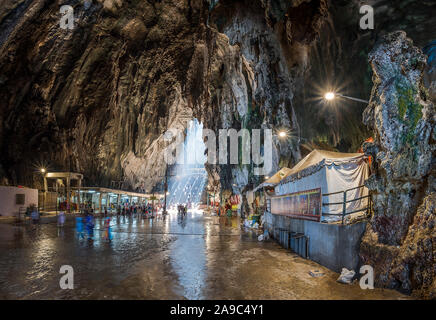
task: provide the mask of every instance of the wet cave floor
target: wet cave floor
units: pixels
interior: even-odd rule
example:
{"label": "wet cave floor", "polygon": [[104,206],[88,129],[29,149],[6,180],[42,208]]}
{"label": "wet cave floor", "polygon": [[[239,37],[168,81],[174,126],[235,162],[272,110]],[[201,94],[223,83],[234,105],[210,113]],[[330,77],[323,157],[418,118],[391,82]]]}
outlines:
{"label": "wet cave floor", "polygon": [[[62,229],[54,221],[35,225],[27,223],[18,225],[0,224],[0,299],[7,299],[408,299],[396,291],[379,289],[363,291],[358,284],[346,285],[335,282],[339,275],[313,262],[302,258],[282,248],[275,241],[259,242],[254,232],[241,230],[239,218],[213,217],[205,215],[200,211],[193,211],[183,220],[171,213],[166,219],[143,219],[139,217],[112,217],[112,243],[103,239],[103,219],[97,219],[93,242],[78,238],[75,227],[75,220],[70,218]],[[59,283],[62,276],[59,272],[61,265],[71,265],[74,271],[74,290],[61,290]],[[325,276],[315,278],[309,275],[310,270],[320,270]]]}

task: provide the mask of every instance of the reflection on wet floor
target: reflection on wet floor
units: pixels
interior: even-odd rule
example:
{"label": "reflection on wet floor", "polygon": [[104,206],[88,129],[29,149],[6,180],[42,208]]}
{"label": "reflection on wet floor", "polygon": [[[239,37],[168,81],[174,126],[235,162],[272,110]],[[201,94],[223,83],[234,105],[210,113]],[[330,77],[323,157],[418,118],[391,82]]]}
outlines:
{"label": "reflection on wet floor", "polygon": [[[176,238],[178,239],[171,244],[171,263],[178,276],[180,285],[183,287],[184,295],[187,299],[203,299],[203,287],[206,282],[206,267],[205,244],[204,236],[197,235],[199,234],[204,234],[204,224],[197,224],[192,224],[192,226],[197,226],[188,231],[194,235],[192,235]],[[187,230],[187,219],[182,219],[179,225],[183,230]],[[192,220],[198,219],[199,218],[193,215]]]}
{"label": "reflection on wet floor", "polygon": [[[37,225],[27,224],[16,225],[0,224],[0,298],[7,299],[242,299],[381,299],[402,298],[399,293],[387,290],[361,290],[358,285],[348,286],[335,283],[337,275],[313,262],[301,258],[281,248],[274,242],[258,242],[256,234],[250,231],[242,231],[238,218],[210,217],[194,211],[183,219],[172,213],[165,219],[143,219],[139,217],[113,217],[111,222],[113,239],[110,243],[104,239],[104,219],[96,219],[93,240],[77,238],[74,219],[68,219],[63,228],[58,228],[55,222]],[[62,265],[71,265],[74,270],[74,290],[61,290],[59,286],[60,277],[59,270]],[[308,273],[314,268],[323,270],[326,276],[319,278],[311,278]]]}

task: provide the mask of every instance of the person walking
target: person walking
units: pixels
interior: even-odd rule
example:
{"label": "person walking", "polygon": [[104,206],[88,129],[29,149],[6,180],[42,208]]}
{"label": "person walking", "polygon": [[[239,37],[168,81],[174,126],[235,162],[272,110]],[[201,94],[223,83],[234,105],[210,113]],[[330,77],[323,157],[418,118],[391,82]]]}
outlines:
{"label": "person walking", "polygon": [[225,206],[225,212],[227,217],[225,225],[231,225],[232,210],[232,206],[230,200],[231,199],[227,199]]}
{"label": "person walking", "polygon": [[110,222],[111,222],[111,218],[109,217],[107,217],[104,222],[104,238],[107,242],[111,242],[112,238]]}
{"label": "person walking", "polygon": [[225,207],[226,213],[228,218],[232,217],[232,206],[230,200],[231,199],[227,199],[227,201]]}
{"label": "person walking", "polygon": [[31,213],[31,218],[33,223],[36,224],[39,222],[40,218],[39,212],[38,211],[36,207],[33,207],[33,209]]}
{"label": "person walking", "polygon": [[93,240],[94,232],[94,220],[92,215],[90,213],[86,218],[86,227],[88,236],[88,240]]}
{"label": "person walking", "polygon": [[154,218],[153,213],[153,208],[150,203],[148,206],[148,213],[150,217],[150,218]]}
{"label": "person walking", "polygon": [[65,222],[65,213],[64,211],[60,211],[58,218],[58,227],[63,227]]}
{"label": "person walking", "polygon": [[83,218],[81,217],[77,217],[76,220],[76,232],[79,239],[81,238],[84,239],[83,224]]}

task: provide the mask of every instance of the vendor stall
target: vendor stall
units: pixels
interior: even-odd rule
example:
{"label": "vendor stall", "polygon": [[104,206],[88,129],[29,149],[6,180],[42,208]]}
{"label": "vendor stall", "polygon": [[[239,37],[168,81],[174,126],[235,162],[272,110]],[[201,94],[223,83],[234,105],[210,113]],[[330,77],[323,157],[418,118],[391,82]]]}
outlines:
{"label": "vendor stall", "polygon": [[289,171],[286,176],[275,186],[275,197],[271,198],[272,213],[280,214],[316,216],[322,214],[321,221],[336,221],[341,219],[344,212],[354,212],[368,206],[367,196],[368,191],[363,185],[369,174],[369,169],[366,156],[360,153],[342,153],[318,150],[314,150]]}

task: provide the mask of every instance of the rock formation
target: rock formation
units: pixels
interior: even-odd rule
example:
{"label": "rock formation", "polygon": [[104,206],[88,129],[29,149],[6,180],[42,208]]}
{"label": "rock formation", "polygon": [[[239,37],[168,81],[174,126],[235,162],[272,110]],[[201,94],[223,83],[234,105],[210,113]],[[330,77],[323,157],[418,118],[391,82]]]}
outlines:
{"label": "rock formation", "polygon": [[402,31],[392,33],[382,38],[379,43],[370,54],[369,58],[374,74],[374,83],[370,103],[364,113],[364,122],[375,132],[375,142],[366,144],[365,149],[368,154],[374,157],[373,173],[366,183],[372,194],[374,213],[361,245],[361,255],[364,263],[375,267],[376,285],[403,290],[410,293],[414,290],[421,296],[436,298],[436,192],[435,168],[436,140],[435,121],[436,123],[435,101],[431,101],[428,89],[424,87],[423,80],[427,58]]}
{"label": "rock formation", "polygon": [[[239,16],[243,10],[223,11],[232,2],[181,1],[171,0],[126,2],[121,0],[52,2],[41,0],[8,1],[1,12],[0,93],[1,109],[0,120],[2,159],[0,174],[12,183],[33,184],[30,168],[45,165],[51,170],[75,171],[84,173],[87,185],[110,185],[111,181],[124,180],[130,189],[144,189],[148,191],[161,180],[165,170],[162,151],[166,145],[162,137],[168,128],[185,129],[187,120],[195,117],[213,131],[222,128],[267,128],[282,126],[295,130],[295,140],[290,144],[275,142],[274,155],[275,169],[281,161],[288,166],[299,159],[298,124],[292,105],[293,88],[295,80],[286,68],[291,59],[285,56],[281,47],[282,35],[272,29],[271,24],[282,24],[287,12],[298,9],[299,2],[277,1],[253,2],[252,15]],[[286,38],[292,38],[292,46],[302,46],[313,41],[326,9],[325,1],[313,1],[305,23],[287,34]],[[241,188],[251,179],[249,167],[234,166],[230,168],[208,167],[212,180],[222,179],[228,189],[234,179]],[[72,31],[59,28],[60,17],[59,8],[63,3],[74,7],[75,27]],[[212,21],[216,16],[211,10],[223,12],[221,18],[228,19],[224,32],[219,32]],[[242,40],[236,37],[236,28],[241,28]],[[257,39],[261,42],[252,46]]]}

